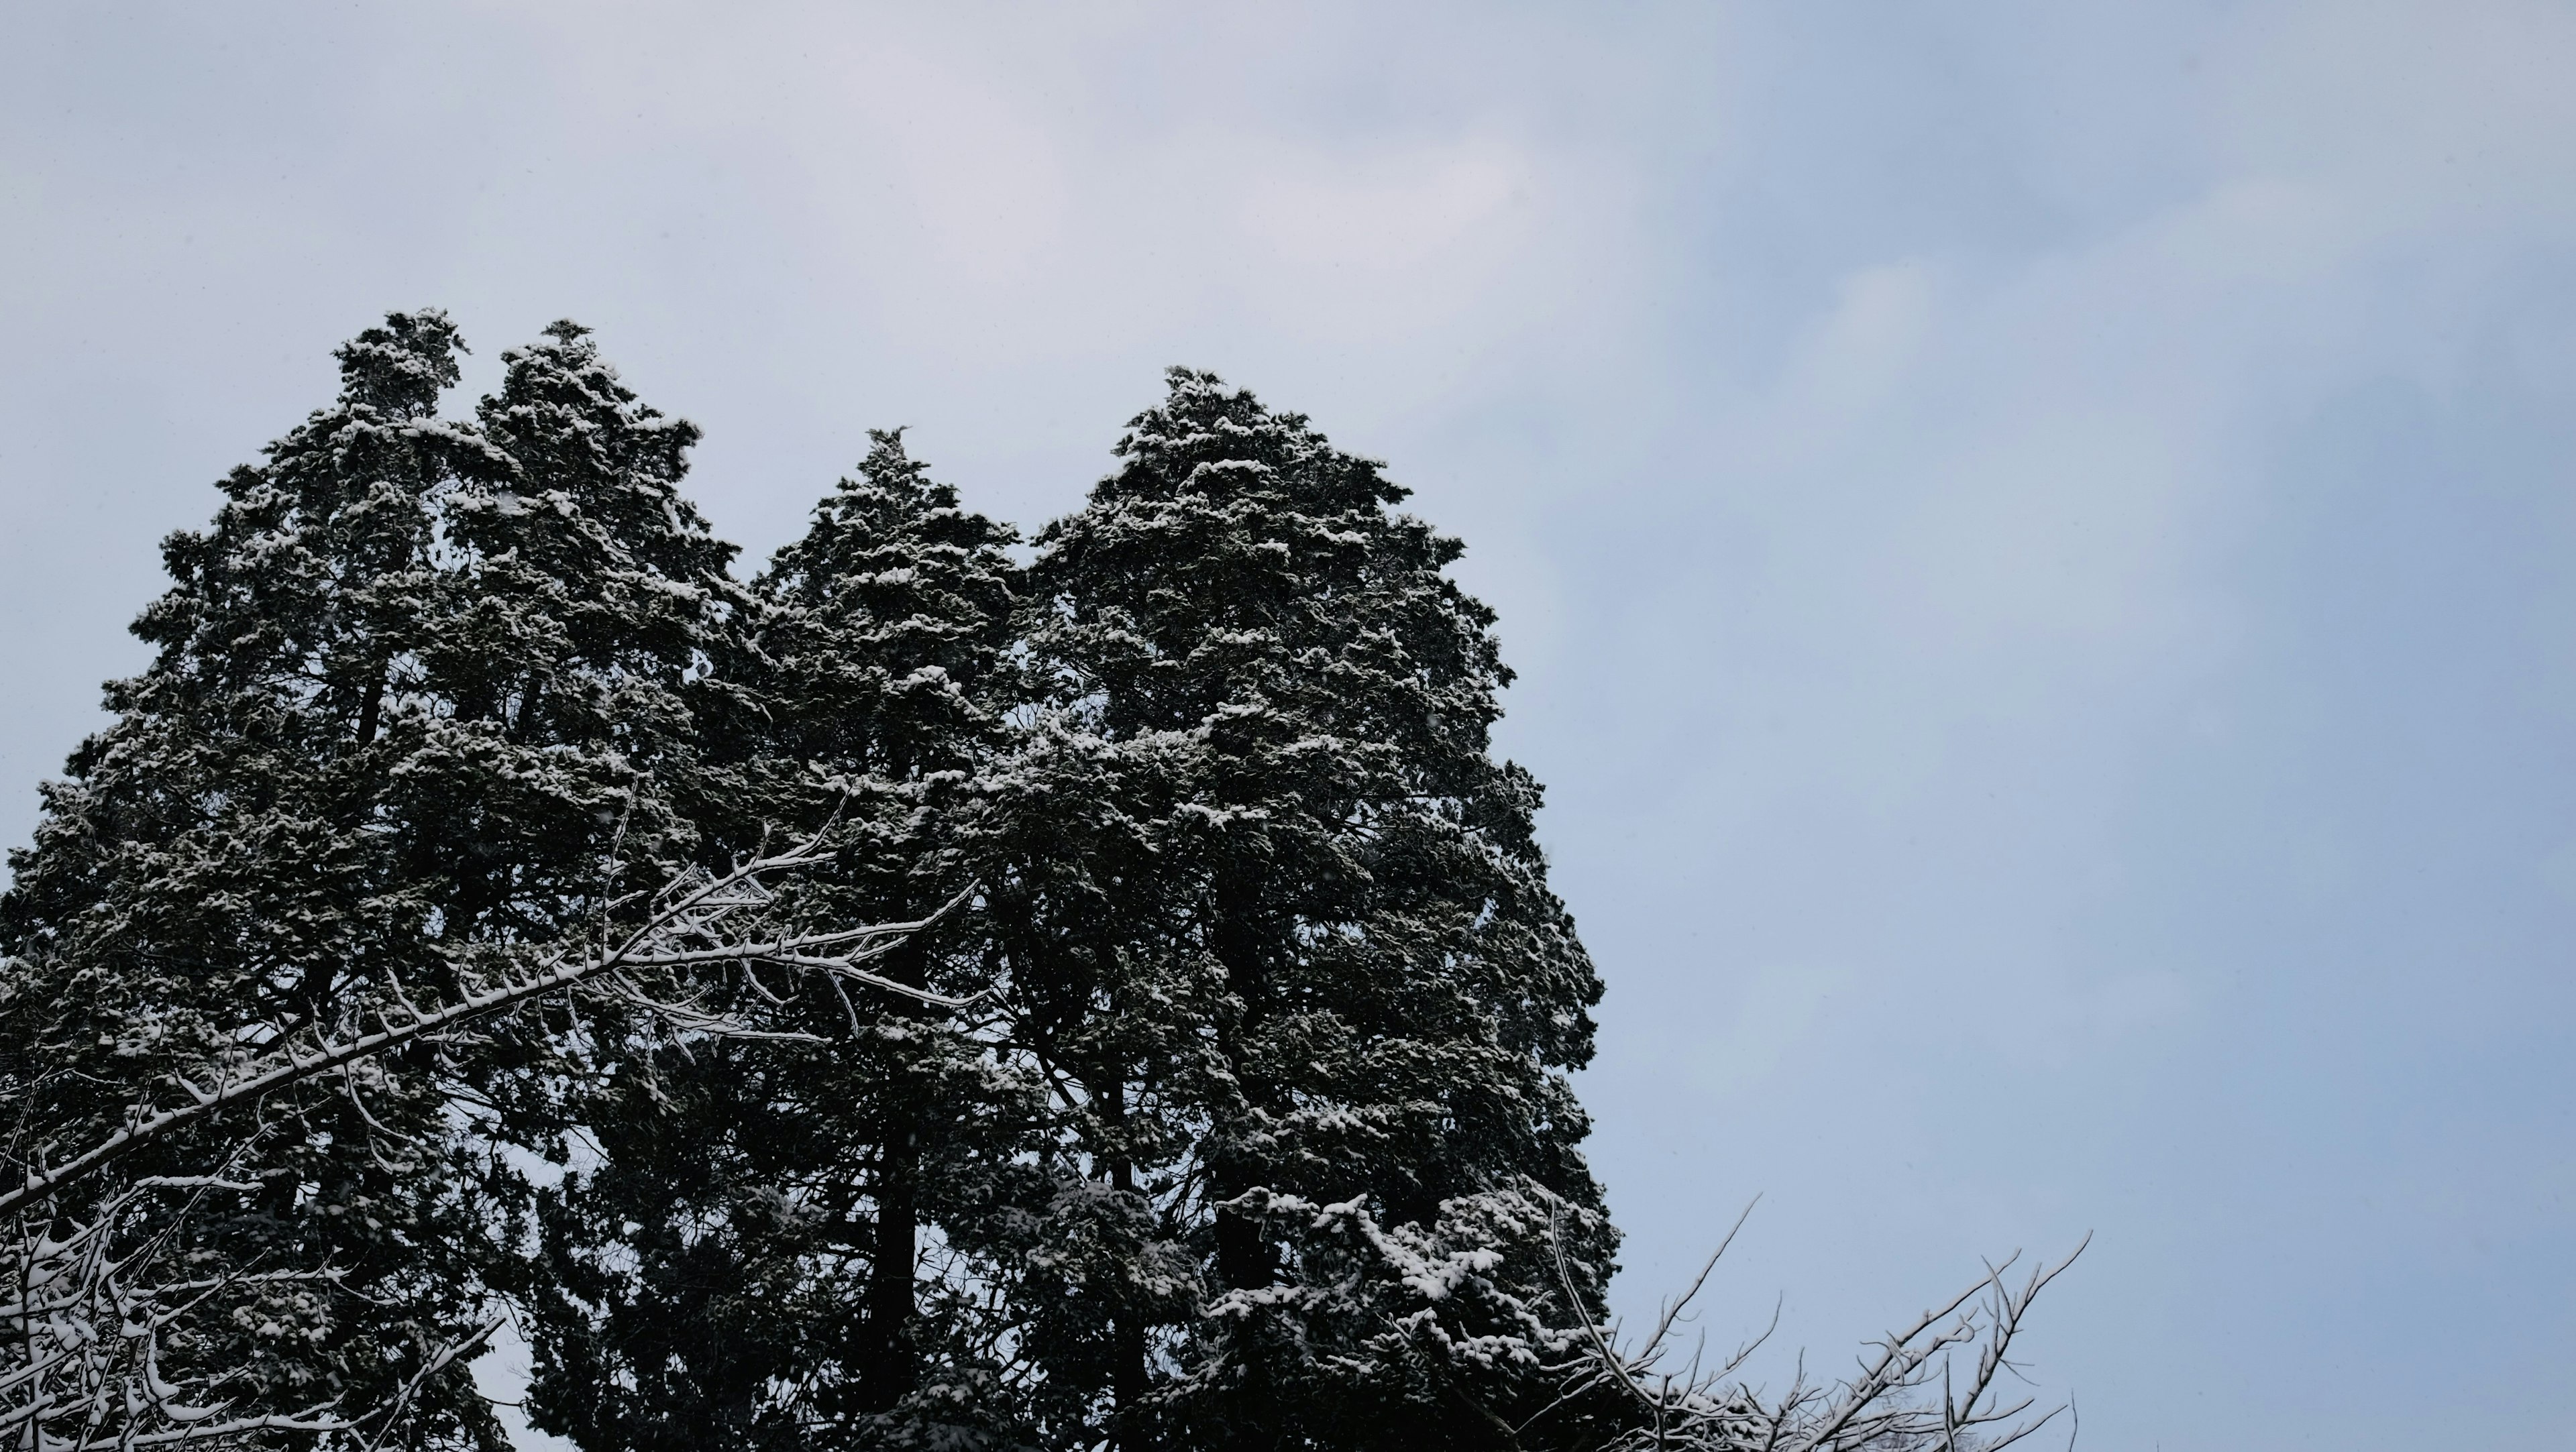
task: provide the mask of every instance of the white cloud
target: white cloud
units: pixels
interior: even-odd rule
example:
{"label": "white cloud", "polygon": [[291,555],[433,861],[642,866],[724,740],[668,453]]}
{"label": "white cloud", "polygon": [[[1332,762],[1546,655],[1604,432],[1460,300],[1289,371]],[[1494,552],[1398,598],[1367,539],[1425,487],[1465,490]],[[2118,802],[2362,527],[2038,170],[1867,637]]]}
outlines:
{"label": "white cloud", "polygon": [[1290,263],[1376,273],[1413,272],[1496,223],[1499,214],[1526,190],[1525,168],[1507,151],[1489,146],[1470,146],[1369,160],[1361,167],[1285,166],[1249,180],[1240,210],[1245,232]]}

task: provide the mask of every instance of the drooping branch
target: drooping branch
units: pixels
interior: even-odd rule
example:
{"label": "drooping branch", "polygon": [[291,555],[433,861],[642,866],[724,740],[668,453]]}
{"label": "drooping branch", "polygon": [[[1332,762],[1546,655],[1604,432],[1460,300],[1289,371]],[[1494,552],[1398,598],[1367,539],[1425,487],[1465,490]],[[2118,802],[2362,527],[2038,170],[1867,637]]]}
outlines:
{"label": "drooping branch", "polygon": [[[185,1349],[191,1317],[238,1315],[242,1297],[337,1280],[330,1270],[241,1270],[212,1275],[171,1273],[186,1257],[172,1254],[183,1227],[211,1192],[259,1190],[258,1183],[227,1178],[228,1170],[206,1175],[141,1178],[119,1189],[83,1220],[65,1226],[21,1218],[0,1253],[8,1259],[0,1301],[0,1445],[36,1452],[84,1452],[88,1449],[234,1445],[269,1434],[297,1434],[333,1446],[368,1434],[368,1448],[380,1445],[427,1381],[480,1347],[503,1323],[492,1319],[458,1338],[423,1347],[418,1366],[392,1400],[355,1413],[328,1399],[291,1411],[239,1412],[225,1390],[231,1374],[194,1365]],[[171,1191],[182,1192],[180,1205],[153,1231],[138,1231],[150,1198]]]}
{"label": "drooping branch", "polygon": [[862,967],[959,910],[978,889],[972,883],[922,919],[818,932],[744,938],[727,934],[727,920],[773,901],[764,879],[826,861],[819,832],[784,852],[753,858],[720,875],[694,867],[673,878],[653,899],[641,924],[623,936],[556,950],[520,971],[467,986],[453,1002],[423,1009],[395,988],[393,1006],[377,1010],[375,1029],[279,1035],[257,1051],[220,1066],[208,1081],[172,1076],[189,1101],[166,1109],[138,1102],[117,1131],[59,1164],[31,1163],[21,1184],[0,1191],[0,1217],[35,1203],[154,1142],[231,1109],[414,1043],[433,1040],[560,993],[596,988],[697,1029],[721,1033],[730,1027],[723,1018],[653,999],[633,983],[635,973],[765,963],[884,991],[950,1011],[969,1006],[984,994],[952,997],[902,983]]}
{"label": "drooping branch", "polygon": [[[245,1267],[211,1277],[167,1274],[174,1239],[209,1193],[260,1189],[232,1172],[129,1178],[74,1215],[52,1207],[58,1192],[181,1130],[307,1082],[337,1074],[365,1123],[400,1140],[367,1111],[356,1076],[382,1055],[415,1043],[447,1041],[462,1029],[550,997],[592,994],[634,1005],[683,1031],[773,1037],[688,1000],[653,997],[638,980],[701,977],[710,966],[776,964],[790,973],[875,988],[953,1011],[984,996],[949,997],[888,978],[864,966],[960,909],[977,889],[970,886],[921,919],[801,933],[777,930],[765,917],[775,900],[766,880],[825,861],[821,831],[785,851],[757,856],[720,875],[695,867],[614,906],[640,910],[640,921],[615,936],[603,932],[481,980],[468,975],[453,1000],[424,1008],[394,982],[370,1029],[345,1019],[336,1032],[274,1033],[206,1074],[172,1076],[188,1101],[171,1109],[139,1103],[112,1136],[58,1164],[33,1163],[23,1183],[0,1193],[0,1222],[11,1230],[0,1275],[0,1444],[43,1452],[77,1452],[94,1446],[233,1445],[285,1436],[333,1446],[380,1446],[430,1379],[475,1352],[500,1322],[420,1349],[418,1364],[396,1394],[366,1410],[325,1402],[294,1409],[241,1411],[225,1389],[232,1375],[173,1363],[172,1338],[191,1339],[198,1319],[287,1282],[337,1283],[332,1269],[264,1270]],[[175,1190],[183,1199],[172,1214],[151,1207]],[[244,1156],[257,1133],[236,1145],[226,1165]]]}

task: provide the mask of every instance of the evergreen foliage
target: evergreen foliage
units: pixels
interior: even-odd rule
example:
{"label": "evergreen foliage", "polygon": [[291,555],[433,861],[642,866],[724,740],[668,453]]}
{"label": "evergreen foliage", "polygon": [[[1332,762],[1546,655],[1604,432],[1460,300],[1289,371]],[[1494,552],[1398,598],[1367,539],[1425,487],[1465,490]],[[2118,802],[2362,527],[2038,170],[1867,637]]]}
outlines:
{"label": "evergreen foliage", "polygon": [[[719,1448],[944,1445],[1010,1424],[994,1327],[965,1286],[989,1278],[994,1217],[1029,1196],[1030,1087],[966,1024],[900,1000],[855,999],[832,984],[780,985],[780,1002],[741,992],[723,1006],[764,1029],[811,1034],[815,1042],[706,1042],[638,1064],[587,1120],[603,1162],[547,1199],[545,1223],[552,1287],[543,1301],[536,1407],[548,1422],[590,1446]],[[887,432],[864,463],[818,506],[808,534],[781,550],[752,588],[754,605],[717,663],[726,694],[708,719],[707,749],[729,786],[704,823],[721,848],[748,852],[764,833],[812,830],[837,813],[843,830],[833,864],[800,879],[789,912],[820,923],[917,919],[959,888],[961,823],[1001,734],[992,685],[1013,618],[1010,531],[966,510]],[[978,979],[969,945],[938,939],[908,945],[887,967],[899,981],[971,993]]]}
{"label": "evergreen foliage", "polygon": [[[340,350],[341,397],[222,481],[223,502],[207,532],[174,534],[163,547],[173,586],[133,627],[158,653],[145,673],[106,688],[115,722],[75,752],[0,903],[0,1065],[22,1162],[93,1144],[176,1073],[201,1074],[247,1040],[344,1021],[383,1001],[396,983],[439,976],[439,893],[405,863],[408,772],[441,725],[417,704],[420,668],[447,604],[438,516],[461,478],[494,467],[479,437],[433,416],[439,392],[456,380],[457,334],[441,315],[395,315]],[[311,1094],[274,1107],[250,1154],[234,1162],[231,1141],[253,1132],[238,1122],[155,1149],[137,1173],[184,1174],[228,1162],[256,1191],[220,1196],[188,1228],[198,1264],[339,1270],[338,1290],[284,1283],[231,1324],[204,1327],[189,1354],[240,1371],[243,1402],[271,1412],[388,1395],[410,1357],[468,1325],[502,1208],[478,1193],[475,1168],[449,1131],[431,1066],[413,1058],[379,1063],[345,1094]],[[426,1412],[445,1437],[498,1445],[489,1412],[458,1374],[430,1388]]]}
{"label": "evergreen foliage", "polygon": [[1208,374],[1175,369],[1166,402],[1133,420],[1117,449],[1124,465],[1040,539],[1030,633],[1032,675],[1047,721],[1015,765],[1016,871],[997,904],[1032,1055],[1065,1090],[1062,1134],[1090,1183],[1059,1196],[1045,1250],[1064,1257],[1039,1324],[1058,1380],[1111,1395],[1085,1410],[1124,1445],[1291,1447],[1488,1445],[1491,1412],[1536,1412],[1573,1319],[1542,1243],[1553,1210],[1575,1227],[1577,1293],[1593,1301],[1609,1267],[1599,1193],[1576,1148],[1588,1126],[1563,1077],[1588,1057],[1598,984],[1531,837],[1537,784],[1486,751],[1505,683],[1487,611],[1441,573],[1461,547],[1391,508],[1405,496],[1379,469]]}
{"label": "evergreen foliage", "polygon": [[[1210,375],[1181,370],[1117,445],[1118,468],[1018,566],[1010,530],[967,510],[888,432],[751,584],[679,491],[696,430],[641,403],[572,323],[519,351],[468,422],[437,415],[462,345],[442,315],[395,314],[341,350],[341,397],[227,480],[213,527],[168,542],[172,589],[135,627],[160,654],[108,695],[118,719],[76,753],[0,906],[0,1061],[21,1160],[96,1141],[163,1083],[277,1033],[358,1021],[402,995],[453,996],[488,967],[603,931],[638,891],[828,826],[832,854],[767,905],[787,925],[908,920],[978,883],[974,905],[883,960],[888,979],[974,1002],[959,1011],[756,968],[653,986],[717,1018],[548,1006],[270,1102],[244,1160],[257,1184],[187,1230],[209,1265],[332,1267],[341,1290],[296,1283],[187,1347],[271,1406],[383,1399],[427,1348],[507,1301],[536,1345],[535,1418],[587,1448],[1466,1447],[1600,1445],[1593,1402],[1548,1410],[1615,1249],[1566,1075],[1588,1058],[1599,985],[1533,838],[1538,784],[1488,751],[1505,684],[1490,612],[1444,575],[1461,547],[1408,515],[1382,469]],[[460,1368],[430,1380],[396,1442],[496,1446],[497,1429]],[[238,1121],[155,1147],[136,1173],[204,1169],[251,1131]]]}
{"label": "evergreen foliage", "polygon": [[479,435],[503,467],[470,479],[447,502],[449,605],[423,663],[432,712],[442,723],[435,754],[411,766],[421,794],[414,816],[418,871],[442,884],[446,932],[501,943],[546,942],[590,920],[602,888],[600,865],[612,839],[625,859],[662,866],[690,860],[699,842],[692,820],[701,789],[690,695],[740,593],[725,573],[734,548],[716,541],[677,487],[698,430],[637,402],[576,324],[556,323],[543,344],[503,354],[508,369],[499,392],[476,406]]}

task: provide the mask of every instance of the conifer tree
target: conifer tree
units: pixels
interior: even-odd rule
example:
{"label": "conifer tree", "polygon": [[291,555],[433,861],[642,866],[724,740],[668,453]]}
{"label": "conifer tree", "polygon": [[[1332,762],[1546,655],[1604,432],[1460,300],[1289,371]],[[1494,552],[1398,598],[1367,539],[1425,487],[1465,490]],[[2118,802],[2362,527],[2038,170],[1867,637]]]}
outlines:
{"label": "conifer tree", "polygon": [[[451,999],[496,964],[600,933],[636,891],[832,823],[836,856],[768,905],[782,924],[919,918],[973,881],[981,900],[882,963],[900,986],[978,1002],[962,1013],[749,970],[659,985],[756,1036],[683,1035],[673,1014],[553,1004],[264,1103],[239,1190],[185,1230],[203,1265],[331,1267],[339,1290],[296,1281],[181,1349],[267,1407],[375,1401],[501,1296],[532,1314],[538,1420],[591,1448],[1047,1445],[1333,1447],[1492,1445],[1584,1445],[1586,1406],[1540,1413],[1613,1249],[1565,1075],[1588,1056],[1597,983],[1532,837],[1537,785],[1487,751],[1505,671],[1484,609],[1442,574],[1460,547],[1394,510],[1405,492],[1292,416],[1187,370],[1120,441],[1121,467],[1016,570],[1007,529],[966,511],[887,433],[750,588],[679,490],[696,429],[644,406],[573,323],[516,352],[469,424],[436,416],[462,343],[439,314],[394,315],[341,350],[341,397],[231,478],[213,528],[168,542],[173,588],[136,626],[160,651],[144,675],[109,687],[117,721],[80,749],[0,907],[0,1067],[20,1161],[98,1138],[158,1083],[273,1036],[353,1023],[405,995]],[[458,1366],[425,1384],[397,1442],[496,1446],[497,1430]],[[236,1122],[156,1143],[134,1171],[201,1171],[254,1127]],[[525,1184],[523,1149],[568,1165],[553,1188]]]}
{"label": "conifer tree", "polygon": [[[362,1024],[401,998],[451,1002],[474,972],[594,929],[609,898],[683,867],[704,844],[691,818],[709,797],[690,700],[740,594],[723,573],[730,555],[676,491],[696,430],[640,404],[575,324],[556,324],[538,346],[505,354],[505,382],[468,425],[434,415],[460,343],[441,315],[396,315],[341,350],[342,398],[230,478],[212,531],[174,536],[165,550],[176,585],[136,627],[161,653],[145,675],[109,688],[119,720],[75,755],[6,899],[5,1066],[23,1122],[57,1147],[92,1141],[177,1072],[201,1076],[237,1045]],[[240,1213],[192,1221],[214,1264],[330,1270],[339,1293],[286,1285],[251,1330],[193,1353],[242,1370],[262,1406],[376,1405],[433,1343],[455,1340],[494,1296],[525,1294],[517,1211],[526,1191],[500,1149],[512,1141],[561,1157],[592,1078],[610,1078],[652,1021],[576,1023],[563,1010],[488,1023],[480,1047],[449,1042],[375,1059],[325,1092],[264,1104]],[[459,1364],[426,1391],[401,1435],[417,1443],[499,1436]],[[200,1172],[223,1159],[238,1123],[160,1146],[143,1171]]]}
{"label": "conifer tree", "polygon": [[[500,465],[457,490],[446,515],[450,602],[426,669],[444,709],[434,741],[408,766],[408,868],[440,892],[440,933],[462,965],[596,929],[616,900],[722,854],[701,825],[729,781],[706,763],[699,713],[724,705],[707,672],[741,623],[743,592],[725,573],[732,555],[679,490],[699,430],[643,404],[600,355],[586,328],[558,321],[538,344],[504,353],[505,378],[475,409],[479,433]],[[655,1057],[669,1036],[654,1014],[564,1008],[496,1024],[466,1094],[482,1138],[567,1163],[576,1142],[656,1101]],[[542,1303],[546,1278],[514,1257],[495,1282],[522,1309]]]}
{"label": "conifer tree", "polygon": [[[704,1043],[652,1063],[656,1093],[623,1097],[590,1124],[603,1159],[547,1200],[546,1233],[553,1282],[542,1304],[535,1403],[544,1421],[592,1449],[971,1445],[1014,1420],[999,1381],[999,1327],[963,1287],[989,1278],[995,1215],[1026,1197],[1031,1095],[960,1019],[914,1003],[779,981],[774,1002],[747,986],[723,1007],[759,1027],[808,1040]],[[782,912],[827,922],[918,919],[961,888],[960,836],[1001,725],[991,691],[1013,617],[1009,530],[967,510],[906,453],[899,433],[877,433],[866,461],[817,506],[809,532],[780,551],[754,586],[744,628],[718,657],[704,740],[729,794],[704,820],[719,849],[745,851],[760,837],[837,822],[835,860],[790,884]],[[915,940],[884,966],[897,981],[962,994],[974,991],[972,945],[952,934]]]}
{"label": "conifer tree", "polygon": [[1080,1421],[1128,1446],[1419,1447],[1492,1444],[1495,1416],[1527,1417],[1548,1399],[1538,1365],[1563,1352],[1571,1314],[1547,1245],[1550,1218],[1563,1220],[1578,1296],[1597,1300],[1611,1243],[1579,1146],[1588,1126],[1564,1076],[1588,1057],[1598,983],[1531,836],[1538,785],[1486,749],[1506,682],[1486,610],[1441,573],[1461,547],[1393,509],[1406,492],[1310,428],[1203,373],[1175,369],[1166,401],[1135,419],[1087,506],[1040,536],[1030,642],[1050,723],[1032,735],[1000,797],[1017,833],[995,902],[1027,1050],[1062,1093],[1073,1165],[1026,1287],[1034,1348],[1061,1396],[1059,1441]]}
{"label": "conifer tree", "polygon": [[[158,654],[142,675],[107,686],[114,722],[73,754],[64,780],[44,787],[45,814],[0,906],[0,1074],[18,1163],[92,1145],[178,1073],[202,1077],[236,1048],[353,1021],[403,983],[435,979],[437,893],[408,873],[392,802],[432,723],[412,703],[442,613],[437,516],[458,482],[490,467],[475,434],[434,416],[462,343],[441,314],[395,314],[339,350],[341,396],[225,480],[212,528],[172,535],[163,548],[173,586],[134,626]],[[494,1211],[448,1135],[430,1065],[415,1054],[374,1063],[330,1087],[153,1148],[128,1173],[201,1174],[222,1164],[256,1191],[220,1194],[183,1228],[197,1273],[332,1270],[336,1282],[286,1281],[231,1324],[199,1327],[186,1354],[233,1373],[244,1412],[381,1401],[433,1344],[459,1338],[479,1307]],[[458,1367],[423,1390],[409,1437],[497,1445],[498,1431]]]}
{"label": "conifer tree", "polygon": [[508,366],[499,391],[476,405],[481,438],[502,467],[464,481],[443,521],[452,555],[448,606],[425,656],[430,687],[445,706],[434,754],[410,765],[416,871],[441,881],[445,932],[499,942],[548,941],[596,913],[603,860],[612,849],[631,865],[685,865],[700,846],[691,818],[705,800],[691,703],[740,600],[726,572],[735,547],[718,541],[678,488],[699,430],[639,402],[577,323],[556,322],[540,344],[502,354]]}

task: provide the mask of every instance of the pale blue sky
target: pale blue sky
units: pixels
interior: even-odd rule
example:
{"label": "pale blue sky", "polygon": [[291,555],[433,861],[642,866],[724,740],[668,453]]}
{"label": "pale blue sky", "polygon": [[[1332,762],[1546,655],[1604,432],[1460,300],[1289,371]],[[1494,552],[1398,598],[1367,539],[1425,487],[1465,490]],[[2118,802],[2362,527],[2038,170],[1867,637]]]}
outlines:
{"label": "pale blue sky", "polygon": [[1786,1296],[1783,1336],[1826,1364],[2004,1251],[2096,1245],[2040,1312],[2026,1347],[2043,1388],[2077,1396],[2088,1448],[2564,1448],[2576,1341],[2576,1060],[2569,1055],[2576,809],[2576,7],[2498,3],[1059,6],[62,5],[18,3],[0,59],[0,840],[24,841],[38,780],[96,720],[96,684],[143,661],[122,626],[157,588],[157,537],[208,516],[212,481],[331,393],[330,347],[392,306],[445,305],[478,349],[469,382],[559,314],[588,321],[648,400],[705,426],[694,491],[727,535],[765,552],[883,425],[896,424],[980,507],[1031,526],[1074,505],[1166,362],[1212,367],[1393,465],[1423,513],[1470,544],[1462,576],[1499,609],[1518,684],[1503,741],[1552,787],[1543,835],[1606,978],[1594,1157],[1630,1237],[1622,1301],[1644,1308],[1762,1191],[1706,1323],[1727,1340]]}

